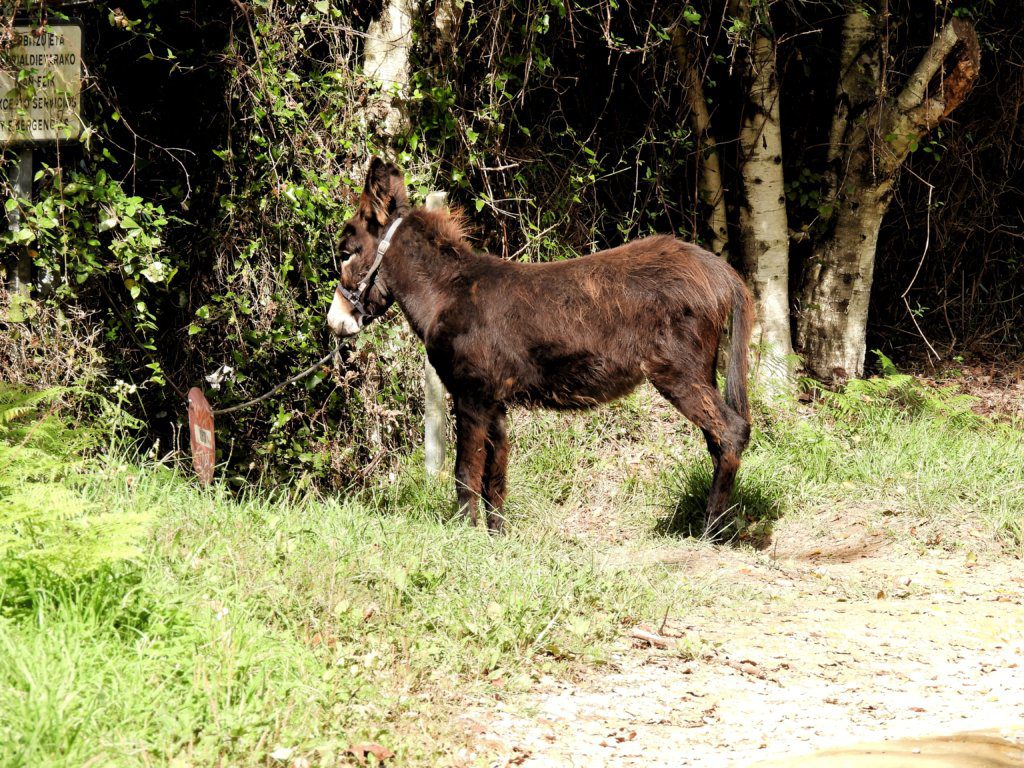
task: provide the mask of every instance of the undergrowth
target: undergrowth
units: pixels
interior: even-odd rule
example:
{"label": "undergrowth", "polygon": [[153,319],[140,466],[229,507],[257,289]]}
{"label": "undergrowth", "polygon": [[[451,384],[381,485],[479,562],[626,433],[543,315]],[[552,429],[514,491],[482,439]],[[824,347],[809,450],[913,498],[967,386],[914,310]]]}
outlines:
{"label": "undergrowth", "polygon": [[59,401],[64,391],[56,387],[38,392],[0,385],[0,561],[0,616],[16,608],[30,606],[41,592],[90,577],[109,565],[141,554],[136,544],[144,532],[147,515],[135,507],[109,509],[82,491],[91,470],[84,466],[82,453],[91,440],[88,434],[72,429],[58,413]]}

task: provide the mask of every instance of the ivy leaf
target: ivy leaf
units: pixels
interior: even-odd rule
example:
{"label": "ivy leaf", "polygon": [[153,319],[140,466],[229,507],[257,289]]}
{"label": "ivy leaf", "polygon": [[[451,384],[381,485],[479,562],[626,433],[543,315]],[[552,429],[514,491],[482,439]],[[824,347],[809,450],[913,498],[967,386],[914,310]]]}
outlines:
{"label": "ivy leaf", "polygon": [[314,6],[317,11],[322,14],[328,14],[330,9],[330,4],[329,0],[317,0],[319,1],[314,3]]}
{"label": "ivy leaf", "polygon": [[113,216],[101,220],[97,228],[99,232],[104,232],[114,228],[119,224],[117,217]]}

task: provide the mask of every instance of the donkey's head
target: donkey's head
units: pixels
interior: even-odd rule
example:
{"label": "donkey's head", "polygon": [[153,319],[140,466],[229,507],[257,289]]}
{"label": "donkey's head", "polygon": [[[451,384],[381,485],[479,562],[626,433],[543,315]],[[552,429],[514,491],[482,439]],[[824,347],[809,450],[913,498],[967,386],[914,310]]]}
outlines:
{"label": "donkey's head", "polygon": [[356,214],[344,225],[341,240],[342,259],[340,282],[335,292],[327,318],[328,327],[336,336],[349,336],[358,332],[364,325],[380,315],[391,305],[392,297],[378,273],[395,221],[409,206],[402,172],[394,165],[374,157],[371,161]]}

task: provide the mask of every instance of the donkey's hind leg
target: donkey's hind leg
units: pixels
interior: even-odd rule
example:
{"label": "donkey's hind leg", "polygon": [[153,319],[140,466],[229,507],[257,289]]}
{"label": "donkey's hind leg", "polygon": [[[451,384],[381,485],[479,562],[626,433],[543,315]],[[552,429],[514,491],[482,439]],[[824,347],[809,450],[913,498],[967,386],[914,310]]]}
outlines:
{"label": "donkey's hind leg", "polygon": [[506,494],[506,481],[508,457],[508,443],[506,427],[506,412],[503,405],[491,417],[486,444],[486,459],[483,480],[483,497],[487,518],[488,529],[493,533],[500,533],[505,521],[503,506]]}
{"label": "donkey's hind leg", "polygon": [[684,382],[677,376],[670,377],[663,373],[651,376],[652,383],[681,413],[703,431],[714,465],[714,472],[706,512],[706,527],[709,534],[714,535],[722,526],[729,504],[741,456],[749,440],[750,424],[725,403],[718,390],[708,383],[696,381]]}

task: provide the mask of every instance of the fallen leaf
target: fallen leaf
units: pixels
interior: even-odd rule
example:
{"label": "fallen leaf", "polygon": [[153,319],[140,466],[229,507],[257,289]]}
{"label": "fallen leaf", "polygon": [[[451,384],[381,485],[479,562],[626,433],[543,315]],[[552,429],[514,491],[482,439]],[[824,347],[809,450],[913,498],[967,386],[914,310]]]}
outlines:
{"label": "fallen leaf", "polygon": [[508,767],[521,765],[531,756],[532,752],[528,749],[518,746],[513,746],[513,754],[506,759],[504,766]]}
{"label": "fallen leaf", "polygon": [[372,755],[379,763],[394,757],[394,753],[388,748],[376,743],[359,743],[349,746],[346,751],[351,753],[356,756],[359,760],[365,764],[367,755]]}

